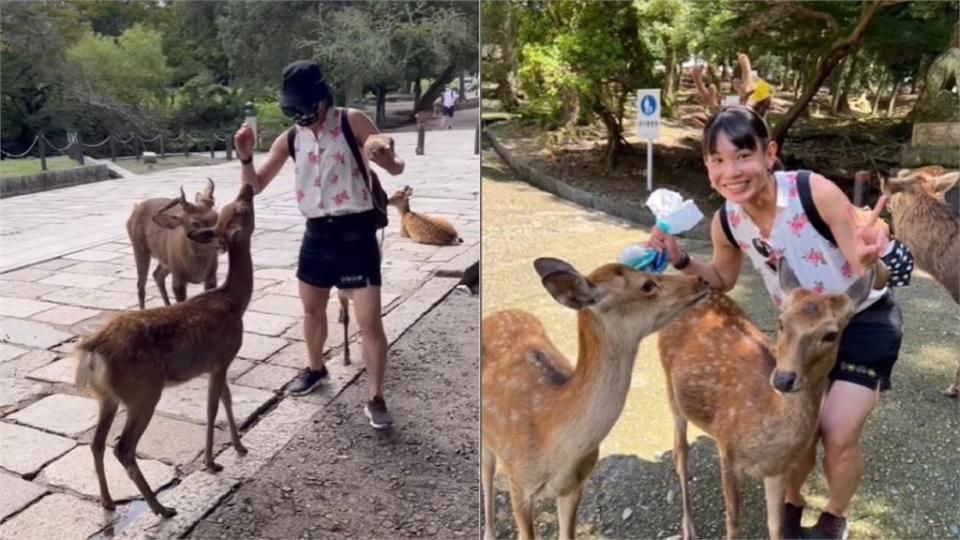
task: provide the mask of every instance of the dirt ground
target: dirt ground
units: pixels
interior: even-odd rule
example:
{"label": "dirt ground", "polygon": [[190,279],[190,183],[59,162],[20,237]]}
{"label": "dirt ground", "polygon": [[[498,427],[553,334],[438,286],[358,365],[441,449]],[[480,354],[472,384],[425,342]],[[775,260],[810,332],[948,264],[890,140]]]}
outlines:
{"label": "dirt ground", "polygon": [[479,299],[457,289],[415,325],[390,349],[385,384],[388,405],[397,422],[394,431],[374,432],[361,409],[366,397],[366,378],[364,374],[327,407],[317,413],[312,420],[250,483],[243,485],[192,531],[190,538],[444,538],[477,538],[479,529],[478,513],[479,339]]}

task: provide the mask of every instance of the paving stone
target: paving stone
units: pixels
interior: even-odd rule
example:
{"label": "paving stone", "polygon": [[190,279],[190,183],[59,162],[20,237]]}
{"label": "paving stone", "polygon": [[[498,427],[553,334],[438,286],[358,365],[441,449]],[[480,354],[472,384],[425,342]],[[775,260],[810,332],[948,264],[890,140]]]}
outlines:
{"label": "paving stone", "polygon": [[71,306],[59,306],[58,306],[43,312],[37,314],[32,317],[33,319],[54,324],[69,326],[81,321],[95,316],[101,313],[101,311],[82,308]]}
{"label": "paving stone", "polygon": [[266,295],[251,303],[248,309],[255,311],[273,314],[283,315],[293,317],[298,317],[302,315],[303,311],[302,305],[300,299],[281,295]]}
{"label": "paving stone", "polygon": [[36,313],[56,307],[58,305],[48,302],[40,302],[23,298],[12,298],[8,296],[0,296],[0,316],[13,317],[28,317]]}
{"label": "paving stone", "polygon": [[25,424],[72,437],[80,434],[96,424],[98,413],[98,403],[92,399],[76,396],[60,394],[53,394],[8,417],[20,423]]}
{"label": "paving stone", "polygon": [[299,298],[299,281],[295,280],[287,280],[270,286],[263,289],[263,293],[270,295],[274,294]]}
{"label": "paving stone", "polygon": [[243,359],[235,358],[231,363],[228,369],[227,375],[228,381],[232,382],[254,367],[255,363]]}
{"label": "paving stone", "polygon": [[433,278],[426,283],[415,293],[398,306],[389,312],[384,318],[384,327],[390,344],[399,339],[400,335],[425,313],[444,298],[456,285],[459,280],[455,278]]}
{"label": "paving stone", "polygon": [[[91,451],[89,445],[79,445],[65,455],[44,468],[38,478],[51,485],[63,487],[94,498],[99,497],[99,486],[93,463]],[[104,458],[104,467],[108,488],[115,501],[137,498],[141,496],[139,491],[122,466],[111,452],[106,452]],[[155,491],[172,481],[176,476],[174,468],[155,460],[138,458],[138,464],[146,480]]]}
{"label": "paving stone", "polygon": [[22,475],[33,474],[50,461],[67,452],[77,444],[74,440],[50,434],[28,427],[0,422],[0,468]]}
{"label": "paving stone", "polygon": [[0,296],[33,299],[37,299],[54,291],[61,289],[59,286],[39,284],[37,283],[0,280]]}
{"label": "paving stone", "polygon": [[6,362],[0,363],[0,378],[6,377],[13,378],[23,378],[31,372],[39,368],[52,362],[58,358],[58,354],[50,351],[38,349],[29,349],[26,353]]}
{"label": "paving stone", "polygon": [[101,251],[92,249],[82,251],[63,256],[66,259],[94,262],[108,261],[117,257],[117,253],[108,251]]}
{"label": "paving stone", "polygon": [[[79,262],[63,259],[71,264],[61,269],[63,271],[78,274],[107,277],[117,279],[130,272],[130,267],[118,264],[97,262]],[[136,276],[134,267],[134,280]]]}
{"label": "paving stone", "polygon": [[268,364],[296,369],[302,369],[307,366],[308,354],[305,342],[299,341],[291,344],[272,356],[267,360]]}
{"label": "paving stone", "polygon": [[289,317],[278,315],[261,313],[249,310],[244,313],[243,319],[245,331],[271,336],[278,336],[284,332],[289,327],[298,322],[298,318]]}
{"label": "paving stone", "polygon": [[34,266],[34,267],[25,268],[0,274],[0,279],[18,281],[35,282],[53,275],[52,272],[38,269]]}
{"label": "paving stone", "polygon": [[296,270],[291,268],[287,269],[273,268],[255,269],[254,275],[255,279],[264,279],[281,281],[285,281],[295,279],[296,274]]}
{"label": "paving stone", "polygon": [[[136,283],[137,283],[136,279],[117,278],[99,287],[100,290],[106,291],[132,294],[136,295],[137,288]],[[153,292],[159,293],[159,292],[152,277],[149,277],[145,287],[145,291],[148,295]],[[168,294],[172,291],[168,290]]]}
{"label": "paving stone", "polygon": [[53,271],[58,270],[77,263],[75,261],[58,258],[45,261],[31,265],[30,269],[36,270]]}
{"label": "paving stone", "polygon": [[0,341],[42,348],[49,348],[70,338],[71,334],[60,331],[47,324],[38,322],[20,320],[11,318],[0,318]]}
{"label": "paving stone", "polygon": [[111,320],[122,312],[113,310],[101,311],[98,315],[85,319],[79,323],[75,324],[70,327],[70,332],[79,336],[88,336],[97,332],[101,329]]}
{"label": "paving stone", "polygon": [[265,364],[256,366],[241,377],[236,382],[241,385],[273,391],[278,391],[295,377],[299,373],[297,369],[275,365],[269,365]]}
{"label": "paving stone", "polygon": [[[188,420],[200,424],[206,424],[207,396],[208,381],[206,377],[199,377],[182,385],[166,388],[156,409],[168,415]],[[275,394],[259,389],[251,388],[235,384],[230,384],[234,415],[238,426],[242,424],[267,402],[274,398]],[[225,426],[227,421],[222,405],[218,406],[217,425]]]}
{"label": "paving stone", "polygon": [[160,538],[181,538],[198,522],[230,494],[239,481],[222,473],[215,475],[202,471],[196,471],[183,480],[180,484],[159,494],[158,498],[160,503],[177,509],[177,515],[171,518],[163,519],[150,512],[144,512],[139,516],[117,536],[117,540],[127,539]]}
{"label": "paving stone", "polygon": [[30,381],[17,378],[0,378],[0,411],[4,410],[8,407],[38,397],[47,391],[47,385],[33,381]]}
{"label": "paving stone", "polygon": [[28,378],[43,381],[58,383],[64,383],[73,385],[75,381],[77,362],[74,357],[68,356],[32,372],[27,375]]}
{"label": "paving stone", "polygon": [[64,272],[59,272],[51,276],[40,281],[38,283],[56,285],[67,287],[74,287],[90,289],[96,289],[113,280],[115,278],[109,276],[84,274]]}
{"label": "paving stone", "polygon": [[249,453],[241,457],[229,448],[223,451],[215,460],[224,467],[220,475],[240,480],[250,478],[279,451],[286,446],[294,435],[302,430],[317,411],[318,405],[323,403],[318,391],[303,398],[282,400],[272,412],[261,420],[242,437],[242,441]]}
{"label": "paving stone", "polygon": [[237,357],[256,360],[264,360],[277,351],[289,344],[285,339],[270,337],[244,332],[242,345],[237,355]]}
{"label": "paving stone", "polygon": [[63,540],[84,540],[108,524],[105,519],[102,509],[98,504],[65,494],[52,494],[44,498],[0,526],[0,540],[48,540],[52,539]]}
{"label": "paving stone", "polygon": [[0,521],[12,514],[18,511],[43,495],[46,491],[44,488],[37,484],[23,480],[15,476],[0,472],[0,491],[3,495],[0,499]]}
{"label": "paving stone", "polygon": [[17,357],[27,352],[27,350],[22,348],[2,343],[0,343],[0,363],[2,363]]}
{"label": "paving stone", "polygon": [[[141,458],[157,460],[175,466],[183,466],[189,464],[204,450],[206,426],[172,418],[155,413],[137,446],[137,455]],[[111,426],[106,441],[108,447],[114,447],[123,429],[126,418],[126,411],[121,409]],[[214,427],[214,452],[229,442],[229,436],[223,429]],[[82,444],[91,444],[95,432],[95,428],[84,433],[78,440]]]}
{"label": "paving stone", "polygon": [[59,290],[43,295],[42,299],[69,305],[107,310],[125,310],[139,307],[135,290],[127,294],[79,288],[68,288]]}

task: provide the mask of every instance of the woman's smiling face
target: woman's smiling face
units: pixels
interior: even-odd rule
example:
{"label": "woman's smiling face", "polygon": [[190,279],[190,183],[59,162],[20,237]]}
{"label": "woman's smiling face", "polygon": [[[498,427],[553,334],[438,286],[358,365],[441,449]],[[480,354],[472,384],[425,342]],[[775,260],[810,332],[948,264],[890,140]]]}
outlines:
{"label": "woman's smiling face", "polygon": [[716,136],[714,149],[705,153],[704,161],[712,187],[728,201],[738,204],[742,204],[756,197],[763,189],[775,161],[776,153],[776,142],[769,142],[764,149],[760,140],[756,140],[756,149],[738,148],[722,130]]}

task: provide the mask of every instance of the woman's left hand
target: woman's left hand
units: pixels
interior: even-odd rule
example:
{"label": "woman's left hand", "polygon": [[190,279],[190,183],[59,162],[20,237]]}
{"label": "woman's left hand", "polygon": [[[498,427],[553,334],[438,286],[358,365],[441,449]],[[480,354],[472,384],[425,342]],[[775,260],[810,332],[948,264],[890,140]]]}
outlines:
{"label": "woman's left hand", "polygon": [[886,196],[881,196],[874,208],[870,211],[865,220],[859,219],[853,205],[847,204],[847,215],[854,232],[856,258],[865,269],[871,266],[878,260],[888,244],[889,239],[882,229],[875,226],[880,215],[886,204]]}

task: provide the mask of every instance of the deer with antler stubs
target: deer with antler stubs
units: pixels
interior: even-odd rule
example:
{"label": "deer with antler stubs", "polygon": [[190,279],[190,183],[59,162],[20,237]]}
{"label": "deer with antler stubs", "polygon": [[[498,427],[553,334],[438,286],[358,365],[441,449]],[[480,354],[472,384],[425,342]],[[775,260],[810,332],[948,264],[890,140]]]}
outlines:
{"label": "deer with antler stubs", "polygon": [[[880,178],[882,190],[888,198],[887,206],[893,218],[894,234],[913,251],[917,266],[932,275],[947,291],[955,302],[960,303],[960,217],[944,200],[944,193],[956,186],[960,178],[960,172],[949,172],[937,167],[926,167],[913,171],[901,171],[896,178]],[[956,398],[960,395],[960,368],[958,368],[952,384],[943,392],[946,396]]]}
{"label": "deer with antler stubs", "polygon": [[137,284],[139,307],[145,309],[145,286],[151,258],[156,259],[158,263],[153,275],[165,305],[170,304],[165,285],[166,275],[172,275],[172,288],[177,301],[182,302],[186,297],[187,283],[203,283],[206,291],[216,287],[219,245],[212,230],[218,219],[213,200],[214,184],[208,177],[208,185],[204,192],[196,194],[194,203],[187,202],[182,186],[179,199],[155,198],[145,200],[137,204],[127,222],[127,229],[133,250],[138,276]]}
{"label": "deer with antler stubs", "polygon": [[[771,105],[772,98],[763,99],[751,104],[750,99],[756,90],[756,86],[753,81],[752,68],[748,55],[740,52],[737,57],[740,68],[740,78],[732,81],[732,86],[738,96],[738,104],[742,106],[748,106],[763,117]],[[705,109],[705,113],[698,113],[693,115],[694,121],[702,127],[706,124],[709,116],[717,112],[720,108],[722,101],[720,94],[719,83],[714,75],[710,81],[704,81],[702,66],[696,66],[692,72],[693,80],[701,102]],[[708,74],[713,72],[708,67]]]}
{"label": "deer with antler stubs", "polygon": [[584,277],[568,263],[554,258],[539,258],[533,263],[546,289],[558,303],[578,311],[579,353],[575,368],[553,344],[539,320],[532,314],[517,310],[501,311],[486,317],[482,323],[481,389],[482,481],[485,508],[485,539],[493,539],[494,472],[499,462],[509,478],[513,511],[520,539],[533,539],[533,503],[537,496],[557,497],[561,539],[574,537],[576,513],[584,483],[597,462],[599,445],[622,413],[640,341],[707,297],[707,286],[702,280],[678,276],[657,276],[639,273],[619,264],[607,264]]}
{"label": "deer with antler stubs", "polygon": [[226,280],[221,286],[176,304],[139,311],[125,312],[114,318],[102,329],[79,343],[73,354],[77,357],[76,388],[82,392],[92,393],[99,401],[99,416],[91,447],[100,490],[101,506],[111,510],[116,507],[107,487],[103,464],[106,438],[120,403],[126,407],[126,422],[113,452],[154,513],[171,518],[177,511],[160,504],[141,472],[136,461],[136,447],[151,419],[164,387],[179,384],[204,374],[209,377],[206,435],[204,458],[206,468],[214,473],[222,469],[213,459],[213,432],[219,401],[223,403],[234,449],[241,455],[245,454],[233,416],[231,395],[226,380],[227,369],[241,346],[243,335],[243,316],[252,295],[253,271],[250,244],[254,227],[253,188],[244,183],[236,200],[223,207],[212,233],[228,248],[229,265]]}
{"label": "deer with antler stubs", "polygon": [[689,311],[659,333],[658,345],[666,380],[666,389],[675,424],[674,461],[681,488],[683,539],[695,537],[688,482],[687,422],[691,422],[716,441],[720,457],[728,539],[736,536],[739,528],[739,477],[744,473],[764,478],[769,536],[779,540],[788,469],[811,442],[817,428],[821,399],[828,384],[828,375],[836,360],[840,337],[858,305],[868,296],[876,269],[872,268],[844,294],[819,295],[801,288],[785,257],[780,259],[778,271],[781,287],[787,298],[775,349],[735,302],[719,292],[713,292],[702,307]]}

